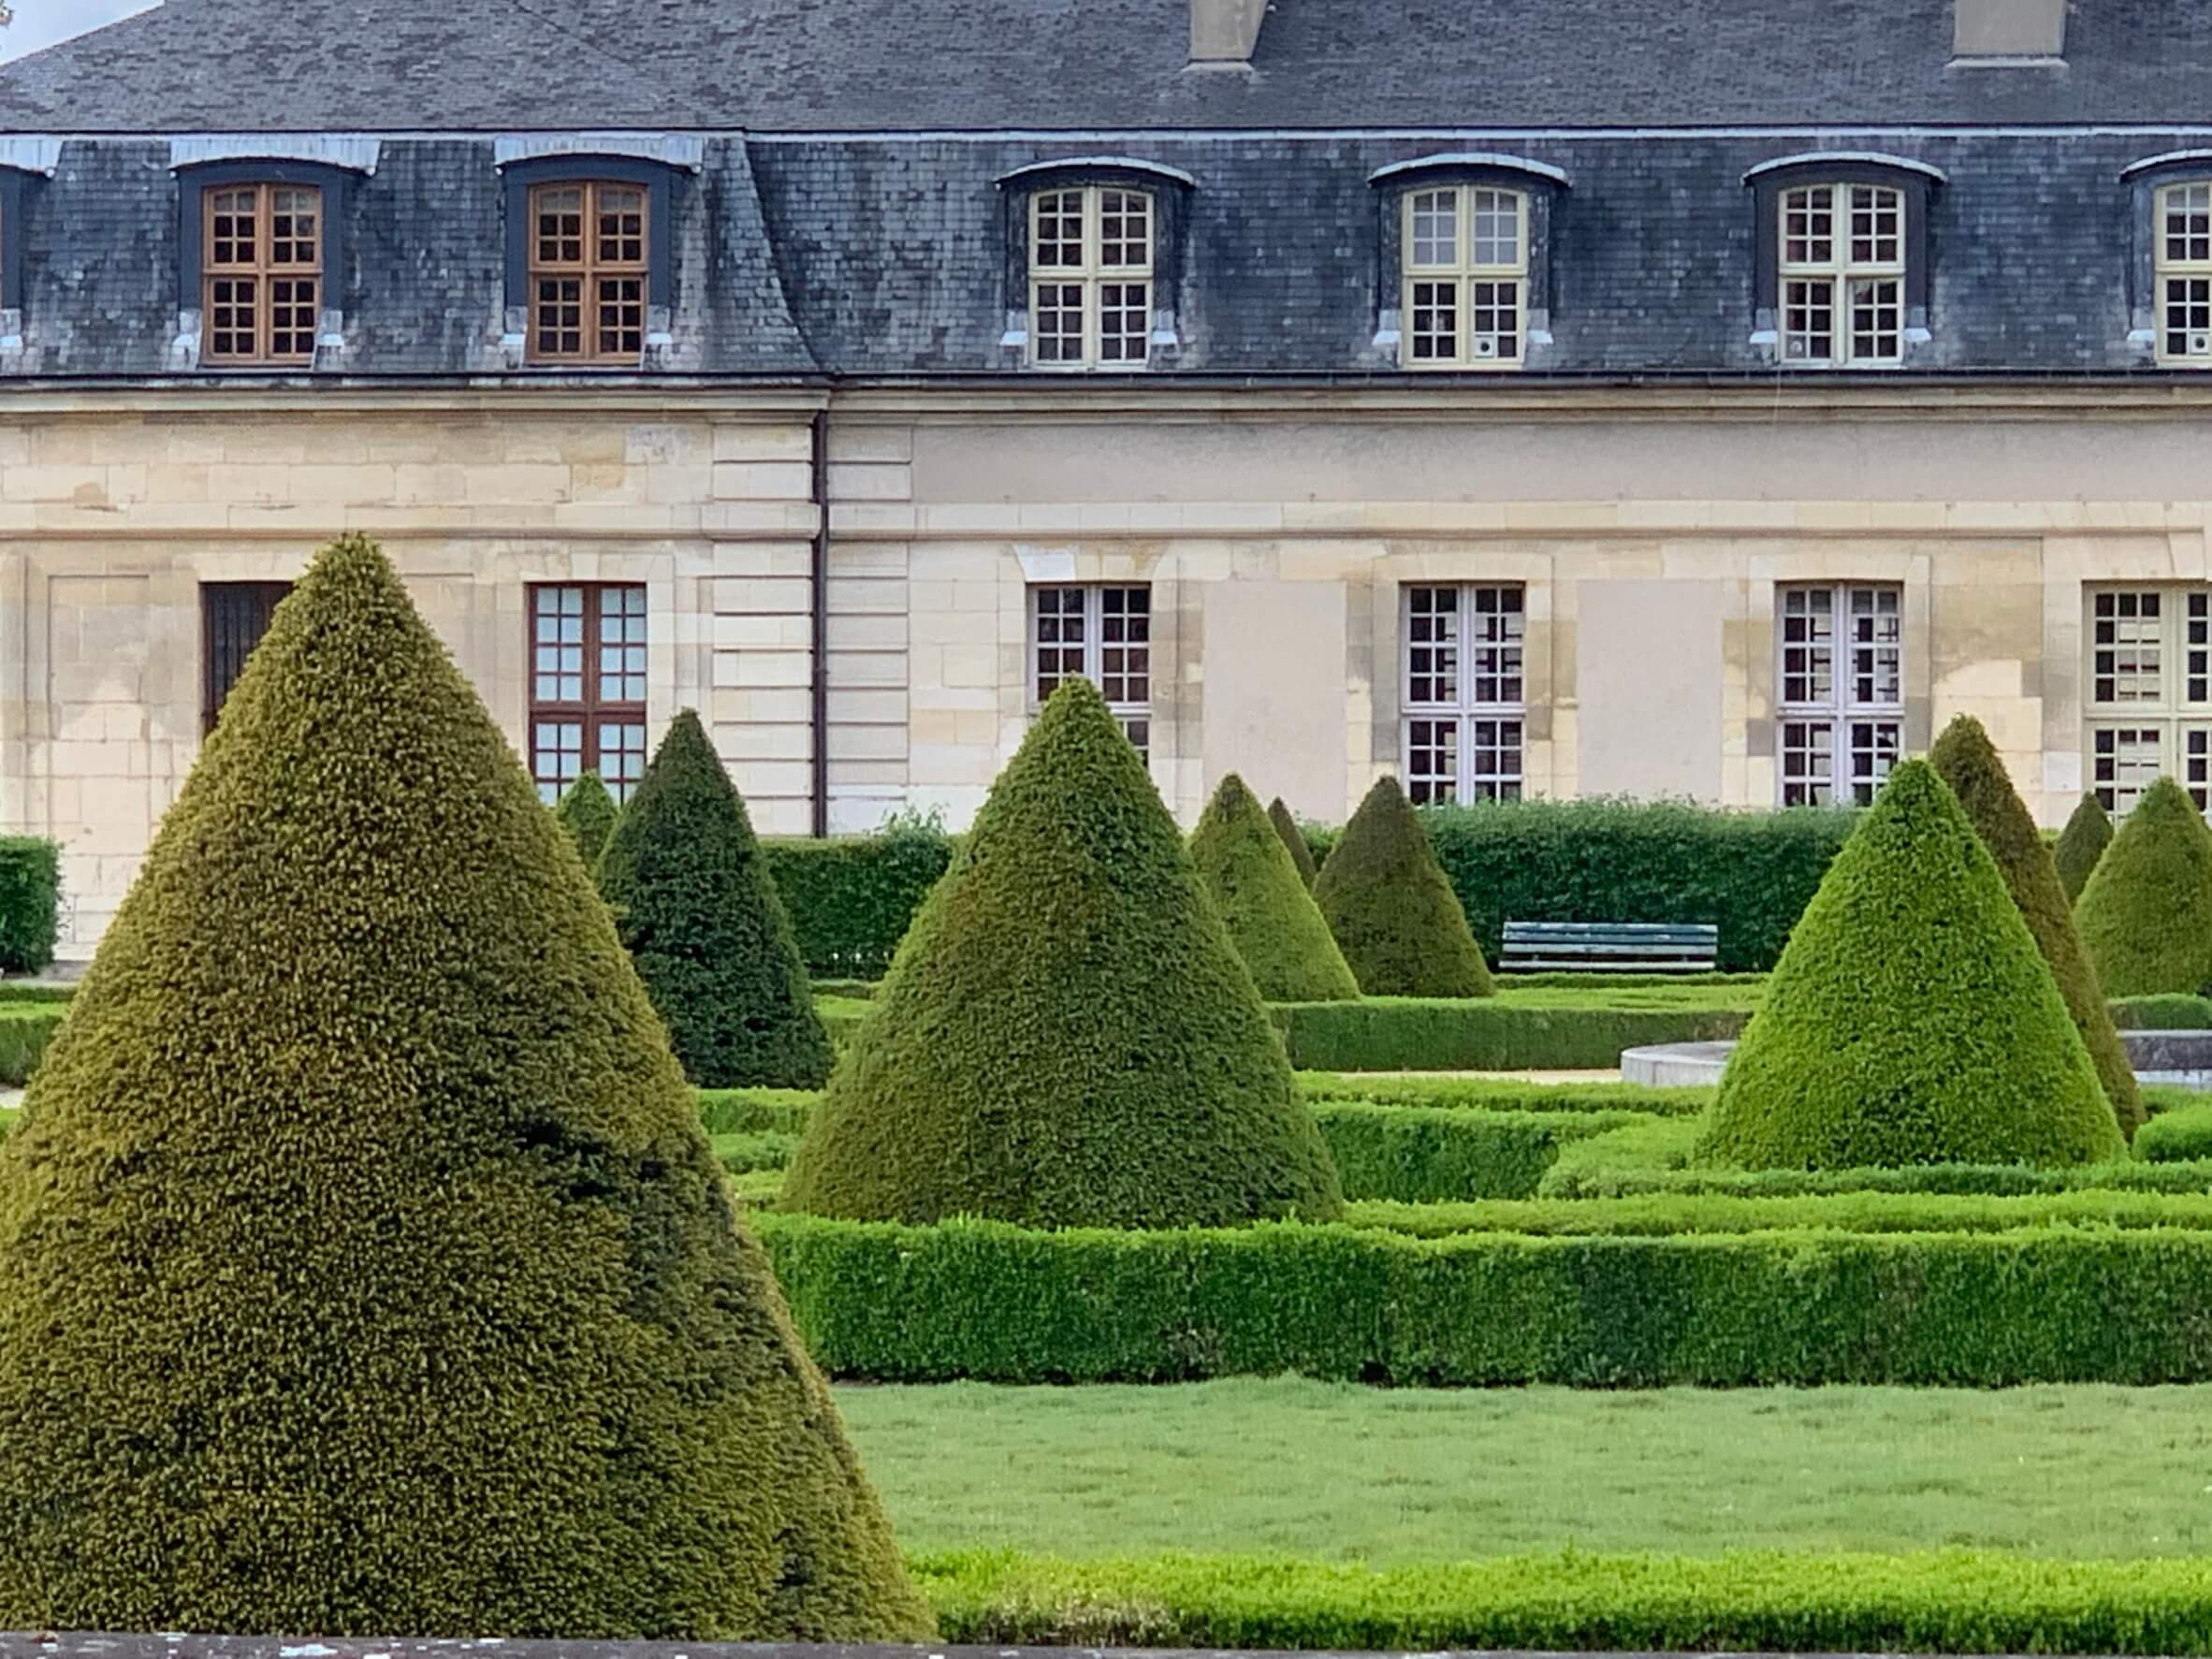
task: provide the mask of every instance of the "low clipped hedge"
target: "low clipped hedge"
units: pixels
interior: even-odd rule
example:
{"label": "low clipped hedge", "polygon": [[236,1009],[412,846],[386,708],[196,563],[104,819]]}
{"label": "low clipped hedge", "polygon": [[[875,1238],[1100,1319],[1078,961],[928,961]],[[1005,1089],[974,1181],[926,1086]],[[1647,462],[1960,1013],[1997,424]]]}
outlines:
{"label": "low clipped hedge", "polygon": [[916,1228],[766,1213],[754,1220],[810,1352],[833,1375],[886,1381],[1153,1382],[1280,1373],[1409,1386],[1746,1386],[1843,1383],[1991,1387],[2034,1382],[2184,1383],[2212,1380],[2212,1234],[2174,1229],[2129,1230],[2055,1226],[1978,1233],[1852,1233],[1809,1229],[1725,1235],[1543,1238],[1482,1232],[1431,1240],[1339,1224],[1162,1231],[1033,1230],[975,1220]]}
{"label": "low clipped hedge", "polygon": [[2212,1230],[2212,1195],[2098,1189],[2044,1194],[2010,1195],[1857,1192],[1775,1197],[1665,1193],[1605,1200],[1536,1199],[1416,1203],[1369,1200],[1347,1207],[1346,1224],[1432,1238],[1487,1231],[1547,1237],[1726,1234],[1812,1230],[1866,1233],[1927,1232],[1994,1232],[2058,1225],[2138,1229],[2169,1227],[2196,1231]]}
{"label": "low clipped hedge", "polygon": [[1179,1556],[1074,1563],[1000,1550],[913,1557],[909,1563],[948,1643],[1165,1649],[1372,1651],[1752,1651],[1817,1652],[2202,1654],[2212,1651],[2212,1564],[2194,1557],[2060,1562],[2011,1554],[1950,1550],[1898,1556],[1735,1551],[1712,1557],[1565,1553],[1496,1556],[1461,1563],[1382,1568],[1277,1557]]}
{"label": "low clipped hedge", "polygon": [[1750,1016],[1746,1011],[1653,1008],[1638,1009],[1521,1006],[1505,997],[1483,999],[1369,998],[1357,1002],[1290,1003],[1270,1005],[1296,1069],[1324,1071],[1580,1070],[1615,1068],[1624,1049],[1651,1044],[1728,1039],[1739,1035]]}
{"label": "low clipped hedge", "polygon": [[795,1137],[803,1131],[808,1118],[820,1096],[816,1090],[749,1088],[698,1091],[703,1126],[711,1137],[736,1134],[778,1133]]}
{"label": "low clipped hedge", "polygon": [[42,998],[0,1001],[0,1085],[23,1086],[42,1058],[68,1008],[65,998]]}
{"label": "low clipped hedge", "polygon": [[2134,1148],[2136,1157],[2147,1163],[2166,1164],[2212,1160],[2212,1101],[2202,1101],[2156,1114],[2139,1130]]}
{"label": "low clipped hedge", "polygon": [[1550,1113],[1633,1113],[1640,1116],[1695,1116],[1710,1107],[1717,1092],[1712,1086],[1656,1087],[1605,1082],[1547,1084],[1506,1078],[1341,1073],[1316,1071],[1300,1074],[1300,1086],[1309,1100],[1361,1100],[1390,1105]]}
{"label": "low clipped hedge", "polygon": [[1862,1192],[2015,1195],[2103,1189],[2163,1193],[2212,1193],[2212,1160],[2153,1163],[2131,1161],[2060,1168],[2039,1168],[2018,1165],[1943,1164],[1822,1171],[1685,1168],[1649,1163],[1641,1167],[1623,1167],[1617,1155],[1606,1163],[1566,1169],[1564,1157],[1538,1188],[1542,1197],[1587,1200],[1664,1193],[1780,1197]]}
{"label": "low clipped hedge", "polygon": [[923,825],[899,825],[876,836],[824,839],[763,838],[763,857],[791,919],[801,956],[814,978],[877,979],[883,973],[923,897],[949,866],[956,840],[940,831]]}
{"label": "low clipped hedge", "polygon": [[53,841],[32,837],[0,837],[0,973],[34,973],[41,971],[52,963],[58,934],[60,879],[58,846]]}
{"label": "low clipped hedge", "polygon": [[2212,998],[2187,993],[2164,993],[2113,999],[2110,1005],[2115,1025],[2122,1030],[2132,1029],[2151,1030],[2212,1029]]}

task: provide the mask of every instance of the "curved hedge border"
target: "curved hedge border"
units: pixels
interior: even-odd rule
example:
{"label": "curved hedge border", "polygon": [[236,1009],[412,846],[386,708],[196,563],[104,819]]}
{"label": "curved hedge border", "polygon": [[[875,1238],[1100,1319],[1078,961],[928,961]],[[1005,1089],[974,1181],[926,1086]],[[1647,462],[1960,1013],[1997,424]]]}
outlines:
{"label": "curved hedge border", "polygon": [[1147,1382],[1290,1372],[1325,1378],[1435,1387],[1544,1383],[1608,1387],[1867,1383],[1992,1387],[2039,1381],[2146,1383],[2212,1381],[2212,1233],[2054,1227],[1989,1233],[1854,1234],[1815,1230],[1671,1238],[1537,1238],[1487,1233],[1427,1240],[1341,1225],[1150,1232],[1038,1232],[978,1221],[913,1229],[766,1213],[753,1218],[811,1353],[833,1375],[890,1381]]}
{"label": "curved hedge border", "polygon": [[1715,1650],[1819,1652],[2203,1654],[2212,1651],[2212,1564],[2199,1558],[2067,1562],[1965,1550],[1891,1556],[1735,1551],[1712,1558],[1579,1554],[1503,1556],[1455,1564],[1382,1569],[1273,1557],[1177,1557],[1075,1563],[999,1551],[913,1557],[910,1564],[949,1642],[1199,1649],[1433,1651]]}

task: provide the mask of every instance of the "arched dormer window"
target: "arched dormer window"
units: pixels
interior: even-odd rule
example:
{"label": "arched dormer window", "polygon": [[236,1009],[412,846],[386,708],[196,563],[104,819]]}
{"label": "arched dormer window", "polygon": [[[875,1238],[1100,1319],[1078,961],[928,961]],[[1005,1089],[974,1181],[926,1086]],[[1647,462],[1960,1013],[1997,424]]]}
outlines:
{"label": "arched dormer window", "polygon": [[1754,342],[1769,347],[1784,367],[1881,369],[1903,366],[1912,346],[1928,340],[1928,212],[1930,191],[1944,178],[1939,169],[1908,158],[1862,153],[1793,154],[1750,169],[1743,182],[1754,191],[1758,224],[1757,314]]}
{"label": "arched dormer window", "polygon": [[181,366],[214,369],[313,369],[326,344],[335,356],[342,342],[346,206],[358,180],[373,172],[378,150],[374,140],[245,138],[234,140],[202,137],[171,144],[171,166],[179,180],[179,308],[182,319],[175,359]]}
{"label": "arched dormer window", "polygon": [[2161,366],[2183,369],[2212,368],[2212,151],[2170,152],[2134,163],[2120,175],[2131,191],[2132,271],[2132,339]]}
{"label": "arched dormer window", "polygon": [[1421,156],[1382,167],[1369,177],[1383,195],[1381,244],[1386,298],[1375,343],[1410,370],[1520,370],[1530,361],[1531,349],[1550,344],[1549,269],[1550,223],[1555,196],[1568,187],[1567,175],[1555,166],[1488,152]]}
{"label": "arched dormer window", "polygon": [[1128,157],[1098,156],[1036,163],[1002,176],[1010,253],[1008,326],[1001,343],[1020,351],[1025,365],[1046,371],[1135,371],[1150,366],[1156,350],[1171,353],[1178,345],[1174,304],[1192,176],[1172,167]]}
{"label": "arched dormer window", "polygon": [[703,143],[696,139],[621,141],[555,138],[534,141],[502,139],[495,147],[495,164],[501,168],[505,226],[506,350],[510,364],[559,369],[643,369],[669,347],[675,303],[674,227],[677,178],[703,166]]}

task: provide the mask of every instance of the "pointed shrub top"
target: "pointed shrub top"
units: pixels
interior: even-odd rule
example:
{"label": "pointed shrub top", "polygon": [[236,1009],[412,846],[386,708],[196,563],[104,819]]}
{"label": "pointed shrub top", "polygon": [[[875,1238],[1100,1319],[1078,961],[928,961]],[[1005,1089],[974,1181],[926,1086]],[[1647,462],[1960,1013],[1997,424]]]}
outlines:
{"label": "pointed shrub top", "polygon": [[2069,902],[2077,901],[2094,869],[2115,836],[2110,818],[2093,793],[2085,793],[2065,825],[2054,851],[2055,864]]}
{"label": "pointed shrub top", "polygon": [[1961,715],[1948,725],[1930,752],[1929,762],[1951,789],[1991,855],[2055,979],[2123,1133],[2132,1138],[2146,1117],[2139,1092],[2096,975],[2084,949],[2049,850],[2017,793],[1985,728],[1973,717]]}
{"label": "pointed shrub top", "polygon": [[595,771],[586,771],[561,794],[555,814],[570,837],[588,870],[593,867],[619,815],[615,801]]}
{"label": "pointed shrub top", "polygon": [[2186,793],[2172,779],[2161,777],[2142,794],[2090,874],[2076,908],[2076,924],[2105,994],[2111,997],[2198,992],[2212,982],[2212,831]]}
{"label": "pointed shrub top", "polygon": [[1271,1001],[1349,1000],[1360,997],[1359,985],[1279,835],[1241,779],[1233,772],[1223,778],[1190,842],[1193,861],[1262,997]]}
{"label": "pointed shrub top", "polygon": [[1316,882],[1315,896],[1364,994],[1376,997],[1473,997],[1492,996],[1494,988],[1459,899],[1437,862],[1419,819],[1394,776],[1377,779],[1337,840]]}
{"label": "pointed shrub top", "polygon": [[701,1087],[820,1087],[830,1072],[832,1049],[816,1011],[790,922],[740,799],[695,712],[686,708],[673,721],[600,857],[599,887],[617,915],[618,931],[670,1034],[675,1052],[691,1080]]}
{"label": "pointed shrub top", "polygon": [[1297,1095],[1281,1041],[1144,768],[1095,689],[1071,679],[1055,691],[966,836],[953,866],[924,902],[803,1138],[784,1187],[783,1207],[857,1218],[922,1221],[969,1214],[1040,1227],[1233,1225],[1271,1217],[1331,1218],[1342,1209],[1335,1171],[1311,1114]]}
{"label": "pointed shrub top", "polygon": [[1309,890],[1314,886],[1318,871],[1311,848],[1289,808],[1280,797],[1274,797],[1269,806],[1268,816],[1273,826],[1284,842],[1304,884]]}
{"label": "pointed shrub top", "polygon": [[819,1640],[919,1639],[929,1624],[760,1250],[737,1217],[680,1071],[583,869],[499,731],[371,544],[351,537],[324,551],[274,617],[106,938],[0,1157],[0,1627],[370,1635],[658,1635]]}
{"label": "pointed shrub top", "polygon": [[2055,981],[1991,857],[1952,793],[1928,762],[1902,762],[1837,856],[1793,934],[1725,1072],[1698,1152],[1703,1160],[1758,1168],[1822,1169],[1946,1162],[2068,1165],[2120,1156],[2123,1139]]}

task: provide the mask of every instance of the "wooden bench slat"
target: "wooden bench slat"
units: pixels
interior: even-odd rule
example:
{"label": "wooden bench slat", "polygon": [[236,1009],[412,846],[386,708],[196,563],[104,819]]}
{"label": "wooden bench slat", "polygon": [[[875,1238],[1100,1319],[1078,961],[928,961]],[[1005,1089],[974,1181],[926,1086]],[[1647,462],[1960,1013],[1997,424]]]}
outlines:
{"label": "wooden bench slat", "polygon": [[1718,926],[1694,924],[1553,923],[1506,921],[1500,968],[1522,971],[1563,970],[1669,972],[1682,973],[1710,970],[1716,965]]}

